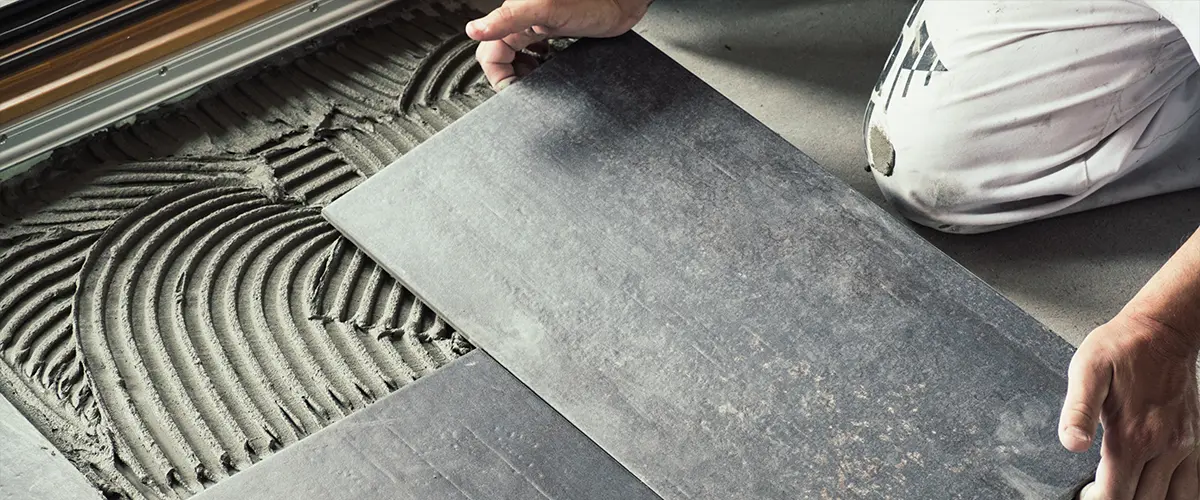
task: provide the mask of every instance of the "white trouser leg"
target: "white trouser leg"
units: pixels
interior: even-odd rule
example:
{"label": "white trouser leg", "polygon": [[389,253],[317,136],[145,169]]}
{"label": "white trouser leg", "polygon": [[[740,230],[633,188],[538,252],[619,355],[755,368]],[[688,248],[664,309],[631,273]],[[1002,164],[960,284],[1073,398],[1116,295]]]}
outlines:
{"label": "white trouser leg", "polygon": [[1178,27],[1141,1],[1042,0],[960,1],[925,0],[916,6],[868,107],[865,131],[869,159],[884,195],[913,221],[949,232],[980,232],[1147,196],[1200,186],[1200,63]]}

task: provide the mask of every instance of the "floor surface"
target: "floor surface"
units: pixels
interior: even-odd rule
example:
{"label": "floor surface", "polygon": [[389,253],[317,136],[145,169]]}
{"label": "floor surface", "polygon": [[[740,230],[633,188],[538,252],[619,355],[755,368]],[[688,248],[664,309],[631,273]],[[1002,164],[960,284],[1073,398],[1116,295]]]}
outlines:
{"label": "floor surface", "polygon": [[[913,2],[905,0],[657,0],[637,31],[874,202],[885,204],[866,167],[867,163],[861,133],[863,107]],[[1070,342],[1077,345],[1090,330],[1111,318],[1200,223],[1197,190],[1135,202],[979,236],[946,235],[921,228],[921,234]]]}
{"label": "floor surface", "polygon": [[99,500],[102,496],[69,461],[4,397],[0,395],[0,470],[4,471],[0,477],[0,500],[58,499],[63,500]]}

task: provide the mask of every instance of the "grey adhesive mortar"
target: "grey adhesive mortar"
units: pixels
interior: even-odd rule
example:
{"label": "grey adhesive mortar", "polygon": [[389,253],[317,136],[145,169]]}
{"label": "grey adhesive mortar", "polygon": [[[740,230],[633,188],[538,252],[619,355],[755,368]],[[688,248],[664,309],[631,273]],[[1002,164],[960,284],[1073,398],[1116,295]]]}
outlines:
{"label": "grey adhesive mortar", "polygon": [[182,498],[202,490],[457,358],[472,347],[441,319],[320,218],[320,209],[490,96],[461,27],[472,15],[458,7],[408,6],[395,7],[343,32],[344,37],[299,49],[286,59],[224,79],[190,98],[59,150],[48,160],[0,186],[0,392],[101,491],[115,497]]}

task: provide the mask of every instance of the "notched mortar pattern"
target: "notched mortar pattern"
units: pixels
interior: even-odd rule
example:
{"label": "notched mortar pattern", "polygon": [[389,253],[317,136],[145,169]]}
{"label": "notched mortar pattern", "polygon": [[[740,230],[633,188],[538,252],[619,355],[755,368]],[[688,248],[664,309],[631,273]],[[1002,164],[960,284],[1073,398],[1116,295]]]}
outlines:
{"label": "notched mortar pattern", "polygon": [[440,7],[406,7],[383,15],[394,20],[366,28],[282,66],[267,68],[239,81],[227,81],[156,116],[98,134],[62,150],[30,172],[0,185],[0,389],[102,490],[117,497],[174,498],[187,497],[456,358],[472,348],[440,318],[319,217],[320,209],[490,96],[473,61],[473,44],[460,33],[471,13]]}

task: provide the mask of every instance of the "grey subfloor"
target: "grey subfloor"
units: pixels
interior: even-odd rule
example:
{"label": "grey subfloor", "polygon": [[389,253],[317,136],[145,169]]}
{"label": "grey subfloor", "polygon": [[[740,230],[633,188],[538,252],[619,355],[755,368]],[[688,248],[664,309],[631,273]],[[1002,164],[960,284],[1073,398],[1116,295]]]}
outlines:
{"label": "grey subfloor", "polygon": [[0,395],[0,500],[56,499],[63,500],[100,500],[100,494],[68,460],[4,397]]}
{"label": "grey subfloor", "polygon": [[[871,176],[864,169],[867,163],[861,133],[863,107],[912,4],[912,0],[657,0],[637,31],[843,180],[880,205],[885,204]],[[1078,345],[1089,331],[1117,313],[1200,222],[1196,190],[1149,199],[978,236],[952,236],[920,228],[921,234],[1074,345]]]}

